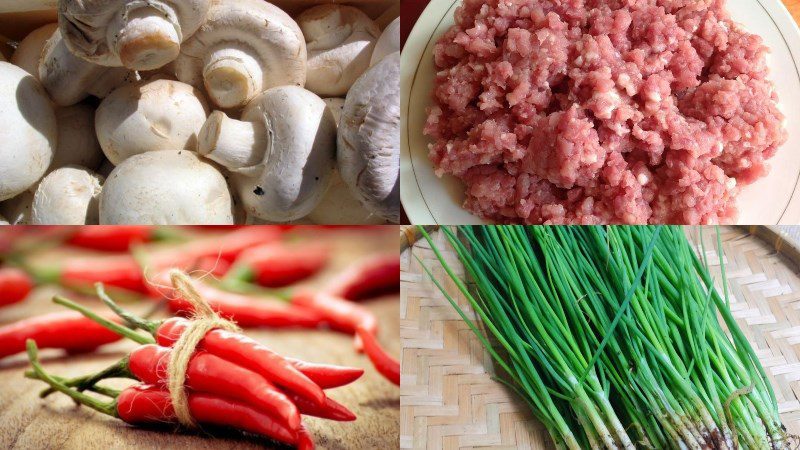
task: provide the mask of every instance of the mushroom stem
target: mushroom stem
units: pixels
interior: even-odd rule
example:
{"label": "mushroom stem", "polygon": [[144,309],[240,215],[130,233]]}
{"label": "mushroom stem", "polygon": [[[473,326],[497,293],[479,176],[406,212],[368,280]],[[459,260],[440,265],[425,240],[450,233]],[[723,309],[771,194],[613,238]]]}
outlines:
{"label": "mushroom stem", "polygon": [[231,170],[248,168],[264,163],[269,151],[269,138],[266,128],[260,123],[241,121],[229,118],[226,114],[220,111],[214,111],[207,120],[200,131],[199,140],[199,153]]}
{"label": "mushroom stem", "polygon": [[210,97],[215,104],[223,108],[234,108],[243,106],[262,91],[262,82],[263,74],[259,63],[249,51],[239,48],[233,43],[227,43],[210,52],[206,58],[203,73],[205,87]]}
{"label": "mushroom stem", "polygon": [[155,70],[176,59],[180,52],[181,36],[181,29],[173,10],[169,6],[156,2],[146,2],[135,8],[120,13],[113,24],[109,26],[107,32],[111,42],[116,42],[116,51],[125,67],[134,70]]}

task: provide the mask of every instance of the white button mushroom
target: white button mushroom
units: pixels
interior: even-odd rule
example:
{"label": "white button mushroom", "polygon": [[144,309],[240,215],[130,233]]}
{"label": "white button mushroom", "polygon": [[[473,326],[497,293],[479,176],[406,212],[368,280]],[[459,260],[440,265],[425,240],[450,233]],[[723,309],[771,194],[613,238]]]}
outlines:
{"label": "white button mushroom", "polygon": [[396,52],[386,57],[366,73],[354,84],[347,97],[338,133],[338,165],[340,174],[353,193],[367,209],[394,223],[399,223],[399,180],[400,108],[399,83],[400,53]]}
{"label": "white button mushroom", "polygon": [[102,98],[121,85],[136,79],[136,73],[123,68],[112,68],[100,66],[86,61],[77,57],[71,53],[65,44],[61,33],[58,29],[47,42],[43,50],[39,68],[39,78],[55,103],[60,106],[69,106],[77,103],[91,95]]}
{"label": "white button mushroom", "polygon": [[[307,217],[312,223],[334,225],[358,225],[363,224],[376,225],[385,223],[384,219],[365,209],[361,204],[352,194],[349,188],[341,178],[337,170],[333,170],[331,185],[322,199],[317,206]],[[344,106],[345,100],[340,98],[323,99],[331,111],[338,125]]]}
{"label": "white button mushroom", "polygon": [[10,62],[25,70],[37,79],[39,78],[39,65],[43,49],[46,43],[58,28],[58,23],[51,23],[36,29],[28,34],[19,44],[11,58]]}
{"label": "white button mushroom", "polygon": [[56,113],[58,128],[58,142],[53,161],[49,168],[49,172],[72,164],[94,170],[102,164],[104,157],[95,132],[95,109],[89,105],[83,103],[72,106],[57,108]]}
{"label": "white button mushroom", "polygon": [[400,18],[398,17],[386,27],[378,40],[376,44],[371,58],[370,67],[372,67],[385,57],[395,52],[400,52]]}
{"label": "white button mushroom", "polygon": [[68,47],[76,55],[95,64],[114,67],[124,66],[132,70],[155,70],[174,60],[178,56],[181,43],[191,36],[205,20],[211,1],[207,0],[59,0],[59,24]]}
{"label": "white button mushroom", "polygon": [[39,184],[34,195],[31,211],[30,223],[34,225],[91,225],[98,224],[98,203],[103,181],[100,176],[84,168],[73,166],[57,169],[45,177]]}
{"label": "white button mushroom", "polygon": [[26,190],[26,191],[6,201],[0,202],[0,214],[8,221],[10,225],[30,225],[32,204],[34,196],[33,190]]}
{"label": "white button mushroom", "polygon": [[305,216],[314,209],[327,189],[335,162],[336,122],[324,101],[314,94],[298,86],[282,86],[268,90],[253,100],[244,110],[241,121],[231,119],[222,112],[213,112],[203,127],[199,139],[199,152],[234,172],[233,179],[248,214],[273,222],[289,222]]}
{"label": "white button mushroom", "polygon": [[306,88],[322,96],[342,96],[346,94],[354,82],[369,68],[370,60],[376,41],[380,35],[380,29],[367,15],[355,7],[330,4],[326,4],[313,7],[303,12],[297,19],[305,38],[308,51],[308,71]]}
{"label": "white button mushroom", "polygon": [[207,104],[200,91],[187,84],[172,80],[158,79],[124,86],[114,91],[103,100],[97,110],[95,126],[100,144],[105,155],[113,164],[118,165],[126,159],[134,155],[150,151],[169,150],[195,150],[197,143],[197,136],[209,113]]}
{"label": "white button mushroom", "polygon": [[306,78],[306,50],[304,38],[296,22],[279,8],[262,0],[222,0],[213,4],[209,12],[207,21],[194,36],[185,42],[174,65],[177,78],[198,88],[204,87],[211,101],[221,108],[227,109],[243,107],[258,94],[272,87],[284,85],[304,86]]}
{"label": "white button mushroom", "polygon": [[12,198],[30,188],[43,176],[53,160],[53,153],[57,143],[57,128],[56,119],[52,104],[41,84],[32,76],[20,68],[6,62],[0,62],[0,119],[0,201]]}
{"label": "white button mushroom", "polygon": [[149,152],[130,157],[115,168],[106,181],[100,199],[100,223],[112,225],[120,224],[189,225],[230,225],[234,222],[231,196],[225,179],[215,167],[200,159],[194,152],[173,150]]}

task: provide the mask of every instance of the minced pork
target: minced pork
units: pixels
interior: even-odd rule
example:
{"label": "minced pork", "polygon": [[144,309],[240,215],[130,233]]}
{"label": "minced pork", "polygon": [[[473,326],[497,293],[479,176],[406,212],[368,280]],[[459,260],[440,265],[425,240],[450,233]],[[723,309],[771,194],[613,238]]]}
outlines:
{"label": "minced pork", "polygon": [[652,223],[700,224],[734,222],[737,216],[736,197],[739,189],[768,173],[766,162],[787,138],[773,85],[767,78],[766,49],[760,37],[749,33],[730,19],[723,0],[465,0],[455,13],[455,25],[438,40],[434,51],[437,74],[425,131],[433,140],[429,153],[438,175],[453,174],[466,184],[465,208],[482,217],[501,223]]}

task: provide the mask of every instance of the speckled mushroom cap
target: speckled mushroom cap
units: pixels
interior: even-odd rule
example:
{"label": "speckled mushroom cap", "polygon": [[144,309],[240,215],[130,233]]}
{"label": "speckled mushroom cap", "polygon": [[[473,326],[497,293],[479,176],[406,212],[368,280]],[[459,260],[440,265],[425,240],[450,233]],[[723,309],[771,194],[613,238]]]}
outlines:
{"label": "speckled mushroom cap", "polygon": [[0,129],[0,201],[12,198],[25,191],[35,184],[45,173],[52,161],[57,142],[57,127],[55,113],[51,102],[41,84],[31,75],[24,70],[7,62],[0,62]]}
{"label": "speckled mushroom cap", "polygon": [[226,180],[216,167],[201,159],[194,152],[167,150],[139,154],[126,159],[111,172],[104,186],[100,199],[100,223],[109,225],[126,224],[182,225],[232,225],[234,220],[232,200]]}
{"label": "speckled mushroom cap", "polygon": [[118,165],[131,156],[149,151],[195,149],[197,136],[208,115],[208,108],[201,92],[188,84],[166,79],[155,79],[127,85],[115,90],[102,101],[97,110],[95,123],[96,133],[103,152],[111,163]]}
{"label": "speckled mushroom cap", "polygon": [[353,86],[347,97],[338,132],[338,166],[342,178],[365,207],[389,221],[399,224],[399,173],[400,105],[399,85],[400,53],[396,52],[384,58],[361,77]]}
{"label": "speckled mushroom cap", "polygon": [[154,70],[174,60],[180,50],[180,44],[194,33],[204,21],[212,0],[58,0],[58,11],[60,28],[69,49],[78,56],[96,64],[107,66],[124,66],[134,70]]}
{"label": "speckled mushroom cap", "polygon": [[175,63],[176,76],[181,81],[206,90],[211,101],[221,108],[234,108],[243,106],[260,93],[270,88],[285,85],[305,86],[306,78],[306,45],[300,28],[290,16],[277,7],[262,0],[222,0],[214,3],[209,11],[207,20],[194,35],[182,45],[180,54]]}
{"label": "speckled mushroom cap", "polygon": [[308,72],[306,89],[316,93],[321,96],[342,96],[346,94],[354,82],[368,69],[375,44],[381,33],[379,27],[363,12],[355,7],[332,4],[324,4],[310,8],[299,15],[297,19],[305,38],[308,51]]}

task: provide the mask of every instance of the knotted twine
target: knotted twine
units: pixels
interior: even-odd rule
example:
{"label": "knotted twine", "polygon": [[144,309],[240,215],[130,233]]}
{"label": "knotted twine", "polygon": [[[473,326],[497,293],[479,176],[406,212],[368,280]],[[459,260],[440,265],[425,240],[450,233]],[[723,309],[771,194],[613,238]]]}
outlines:
{"label": "knotted twine", "polygon": [[185,388],[186,376],[189,362],[194,354],[197,346],[209,331],[218,328],[239,333],[239,328],[233,323],[220,317],[201,296],[194,285],[194,281],[185,273],[174,268],[169,274],[171,282],[176,292],[182,299],[191,304],[194,313],[179,339],[174,343],[168,366],[168,389],[175,413],[178,420],[182,425],[191,428],[197,428],[197,424],[191,415],[188,403],[188,396]]}

